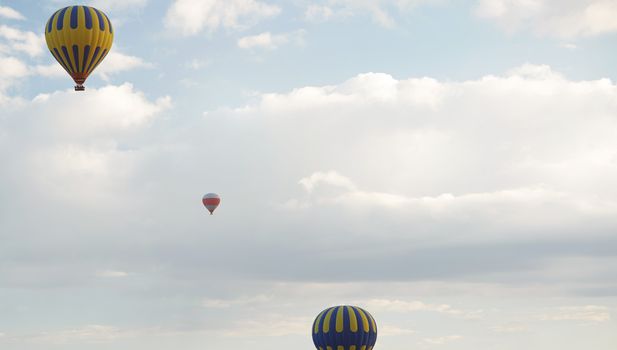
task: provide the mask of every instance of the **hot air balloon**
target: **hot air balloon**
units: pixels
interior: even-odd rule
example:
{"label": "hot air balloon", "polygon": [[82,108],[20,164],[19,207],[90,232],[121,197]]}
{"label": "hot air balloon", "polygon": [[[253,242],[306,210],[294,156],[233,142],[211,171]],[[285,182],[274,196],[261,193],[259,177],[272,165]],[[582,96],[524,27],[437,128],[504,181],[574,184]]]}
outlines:
{"label": "hot air balloon", "polygon": [[202,201],[203,204],[207,209],[210,213],[210,215],[212,215],[214,210],[217,208],[221,201],[219,195],[215,193],[208,193],[203,196]]}
{"label": "hot air balloon", "polygon": [[45,38],[50,52],[62,67],[66,70],[76,83],[75,91],[81,91],[85,89],[83,84],[89,75],[99,64],[109,52],[112,45],[114,35],[110,20],[103,12],[95,8],[87,6],[68,6],[55,12],[48,21],[45,28]]}
{"label": "hot air balloon", "polygon": [[335,306],[324,310],[317,316],[313,324],[312,331],[312,336],[315,347],[319,350],[371,350],[376,343],[377,333],[376,323],[372,316],[366,311],[356,306]]}

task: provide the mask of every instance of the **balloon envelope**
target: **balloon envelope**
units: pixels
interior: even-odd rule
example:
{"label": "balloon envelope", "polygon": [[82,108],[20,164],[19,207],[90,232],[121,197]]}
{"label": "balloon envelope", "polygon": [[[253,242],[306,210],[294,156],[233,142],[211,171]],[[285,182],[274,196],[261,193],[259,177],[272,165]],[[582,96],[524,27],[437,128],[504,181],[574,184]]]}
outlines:
{"label": "balloon envelope", "polygon": [[372,316],[366,311],[357,306],[335,306],[324,310],[316,317],[311,330],[313,341],[316,348],[320,350],[371,350],[376,343],[377,333],[376,323]]}
{"label": "balloon envelope", "polygon": [[51,16],[45,27],[45,37],[49,50],[54,57],[73,79],[76,83],[75,90],[80,91],[84,90],[83,84],[92,71],[98,66],[108,53],[111,48],[114,35],[110,20],[102,11],[88,6],[68,6],[57,11]]}
{"label": "balloon envelope", "polygon": [[214,193],[208,193],[203,196],[202,201],[203,204],[207,209],[210,213],[212,216],[213,211],[217,208],[220,203],[220,197],[218,194]]}

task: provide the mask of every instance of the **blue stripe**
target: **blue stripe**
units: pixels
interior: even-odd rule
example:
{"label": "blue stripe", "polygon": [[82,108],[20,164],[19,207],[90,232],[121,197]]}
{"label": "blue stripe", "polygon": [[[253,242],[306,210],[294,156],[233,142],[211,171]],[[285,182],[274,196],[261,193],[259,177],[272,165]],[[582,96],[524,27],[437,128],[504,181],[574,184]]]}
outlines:
{"label": "blue stripe", "polygon": [[85,25],[87,29],[91,29],[93,24],[92,21],[92,17],[88,7],[86,6],[82,6],[85,14]]}
{"label": "blue stripe", "polygon": [[98,56],[100,49],[101,48],[97,46],[95,49],[92,59],[86,71],[87,73],[91,72],[91,69],[94,63]]}
{"label": "blue stripe", "polygon": [[47,30],[48,33],[51,32],[52,28],[52,23],[54,18],[58,12],[57,10],[50,18],[48,23]]}
{"label": "blue stripe", "polygon": [[93,69],[97,67],[99,64],[105,57],[107,53],[107,49],[104,49],[99,58],[93,68]]}
{"label": "blue stripe", "polygon": [[105,17],[107,21],[109,26],[110,32],[111,33],[113,34],[113,30],[112,27],[111,22],[107,16],[108,15],[103,14]]}
{"label": "blue stripe", "polygon": [[82,67],[81,71],[82,73],[85,72],[85,68],[86,64],[88,61],[90,49],[90,45],[86,45],[84,48],[84,55],[82,63]]}
{"label": "blue stripe", "polygon": [[101,14],[100,11],[95,8],[92,8],[95,12],[97,15],[99,23],[99,29],[102,31],[106,30],[105,29],[105,25]]}
{"label": "blue stripe", "polygon": [[55,55],[54,56],[63,67],[66,71],[70,73],[70,72],[67,66],[62,57],[58,51],[57,48],[54,48]]}
{"label": "blue stripe", "polygon": [[64,55],[64,57],[68,63],[68,64],[70,68],[71,73],[74,73],[75,71],[73,68],[73,66],[67,49],[66,46],[62,46],[62,51]]}
{"label": "blue stripe", "polygon": [[78,26],[78,13],[79,7],[77,6],[73,6],[71,12],[70,22],[70,26],[72,29],[76,29]]}
{"label": "blue stripe", "polygon": [[73,53],[73,57],[75,61],[75,64],[76,72],[79,72],[80,70],[79,57],[79,48],[77,45],[73,45],[72,47]]}
{"label": "blue stripe", "polygon": [[63,25],[64,17],[65,13],[69,7],[66,7],[61,10],[60,11],[57,22],[56,28],[57,30],[61,30],[63,29]]}

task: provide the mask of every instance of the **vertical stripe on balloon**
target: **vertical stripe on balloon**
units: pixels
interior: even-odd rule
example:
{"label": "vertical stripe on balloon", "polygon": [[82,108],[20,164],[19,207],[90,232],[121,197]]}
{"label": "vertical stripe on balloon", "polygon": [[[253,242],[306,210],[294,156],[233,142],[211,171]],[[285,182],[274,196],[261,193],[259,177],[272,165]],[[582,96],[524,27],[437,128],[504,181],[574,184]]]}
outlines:
{"label": "vertical stripe on balloon", "polygon": [[80,67],[79,56],[79,48],[77,45],[73,45],[72,48],[73,53],[73,57],[75,61],[75,72],[79,72],[81,71]]}
{"label": "vertical stripe on balloon", "polygon": [[346,306],[348,313],[350,321],[350,328],[351,332],[357,332],[358,328],[358,325],[356,315],[351,306]]}
{"label": "vertical stripe on balloon", "polygon": [[86,45],[84,48],[84,54],[82,62],[81,72],[83,73],[85,72],[86,64],[88,61],[90,49],[90,45]]}
{"label": "vertical stripe on balloon", "polygon": [[67,49],[66,46],[61,46],[62,52],[67,63],[70,68],[71,73],[74,73],[75,71],[73,67],[73,65],[70,59],[70,57]]}
{"label": "vertical stripe on balloon", "polygon": [[329,309],[325,316],[325,318],[323,324],[323,331],[324,333],[328,333],[330,328],[330,322],[331,316],[335,308],[330,308],[332,309]]}
{"label": "vertical stripe on balloon", "polygon": [[369,332],[369,325],[367,317],[361,308],[356,308],[356,309],[360,315],[361,316],[363,328],[364,332]]}
{"label": "vertical stripe on balloon", "polygon": [[337,308],[336,321],[336,331],[337,333],[341,333],[344,329],[343,318],[344,311],[343,313],[343,308],[344,307],[340,306]]}
{"label": "vertical stripe on balloon", "polygon": [[102,31],[106,30],[105,29],[105,24],[102,18],[100,11],[94,8],[92,8],[95,12],[98,18],[99,28]]}
{"label": "vertical stripe on balloon", "polygon": [[88,7],[86,6],[82,6],[85,16],[85,25],[86,29],[92,29],[93,24],[92,21],[92,16],[90,11]]}
{"label": "vertical stripe on balloon", "polygon": [[61,10],[60,11],[57,22],[56,27],[57,30],[62,30],[63,28],[64,17],[66,10],[67,12],[68,7],[66,7]]}
{"label": "vertical stripe on balloon", "polygon": [[91,60],[86,72],[89,73],[93,70],[92,69],[94,63],[98,56],[100,51],[100,47],[97,46],[95,49],[94,53]]}
{"label": "vertical stripe on balloon", "polygon": [[78,26],[78,14],[79,6],[73,6],[71,10],[70,21],[70,26],[72,29],[76,29]]}

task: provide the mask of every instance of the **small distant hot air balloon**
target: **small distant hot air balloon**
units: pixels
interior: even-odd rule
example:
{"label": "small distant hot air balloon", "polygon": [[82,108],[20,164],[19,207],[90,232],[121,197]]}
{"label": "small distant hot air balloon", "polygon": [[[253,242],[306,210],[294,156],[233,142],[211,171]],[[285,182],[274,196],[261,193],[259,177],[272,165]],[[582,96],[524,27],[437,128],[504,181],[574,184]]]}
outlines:
{"label": "small distant hot air balloon", "polygon": [[221,201],[219,195],[215,193],[208,193],[203,196],[202,201],[203,204],[207,209],[210,213],[210,215],[212,215],[214,210],[217,208]]}
{"label": "small distant hot air balloon", "polygon": [[83,84],[89,75],[107,55],[112,45],[114,35],[110,20],[102,11],[88,6],[68,6],[55,12],[48,21],[45,28],[45,38],[50,52],[62,67],[66,70],[76,83],[75,90],[80,92],[85,89]]}
{"label": "small distant hot air balloon", "polygon": [[318,350],[372,350],[376,342],[377,334],[376,322],[368,312],[356,306],[335,306],[324,310],[316,317],[311,331],[314,344]]}

